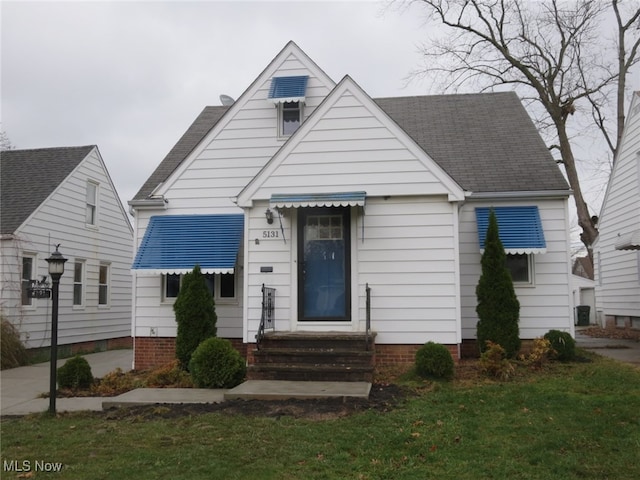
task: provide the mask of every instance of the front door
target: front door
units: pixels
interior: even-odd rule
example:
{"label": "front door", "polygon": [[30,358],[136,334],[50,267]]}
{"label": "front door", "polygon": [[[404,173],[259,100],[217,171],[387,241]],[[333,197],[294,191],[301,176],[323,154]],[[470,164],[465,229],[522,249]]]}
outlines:
{"label": "front door", "polygon": [[319,207],[299,209],[298,224],[298,256],[299,280],[298,284],[299,314],[299,321],[350,321],[350,215],[349,208],[339,207]]}

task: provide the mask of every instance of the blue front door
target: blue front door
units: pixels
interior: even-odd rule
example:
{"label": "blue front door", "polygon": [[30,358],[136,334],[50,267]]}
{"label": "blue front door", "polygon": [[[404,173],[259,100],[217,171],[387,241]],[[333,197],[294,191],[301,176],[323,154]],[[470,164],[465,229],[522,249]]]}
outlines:
{"label": "blue front door", "polygon": [[348,208],[322,208],[309,208],[299,210],[298,228],[299,288],[299,321],[350,321],[350,217]]}

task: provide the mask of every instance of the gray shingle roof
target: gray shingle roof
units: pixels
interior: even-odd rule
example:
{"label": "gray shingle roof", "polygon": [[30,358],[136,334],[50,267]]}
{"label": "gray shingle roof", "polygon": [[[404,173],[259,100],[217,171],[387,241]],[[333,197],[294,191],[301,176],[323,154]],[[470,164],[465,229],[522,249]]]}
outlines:
{"label": "gray shingle roof", "polygon": [[393,119],[465,190],[473,192],[490,192],[568,190],[568,185],[522,104],[515,93],[511,92],[496,93],[408,97],[375,99],[376,103]]}
{"label": "gray shingle roof", "polygon": [[[546,191],[555,190],[568,191],[569,187],[519,99],[513,91],[496,93],[400,97],[375,99],[376,103],[428,153],[463,189],[473,192]],[[206,107],[153,173],[134,198],[144,199],[172,173],[213,127],[229,107]]]}
{"label": "gray shingle roof", "polygon": [[165,181],[199,143],[220,119],[229,108],[226,106],[207,106],[200,114],[162,161],[136,194],[133,199],[138,200],[147,198],[159,184]]}
{"label": "gray shingle roof", "polygon": [[20,150],[8,150],[0,152],[0,233],[5,234],[14,233],[37,207],[56,189],[92,150],[95,146],[49,148]]}

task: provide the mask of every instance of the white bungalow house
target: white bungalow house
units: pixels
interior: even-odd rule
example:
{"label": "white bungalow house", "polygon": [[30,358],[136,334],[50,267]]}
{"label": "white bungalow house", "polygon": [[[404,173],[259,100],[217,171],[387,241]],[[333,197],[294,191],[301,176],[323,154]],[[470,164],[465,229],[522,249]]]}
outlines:
{"label": "white bungalow house", "polygon": [[[465,345],[474,346],[477,319],[475,289],[481,271],[480,262],[489,208],[496,211],[521,305],[520,332],[524,340],[540,336],[552,328],[573,332],[568,231],[568,186],[515,93],[401,97],[373,99],[348,75],[336,84],[294,43],[290,41],[232,105],[206,107],[129,204],[135,216],[134,308],[133,327],[136,369],[171,359],[176,327],[172,303],[179,289],[180,276],[198,264],[208,274],[217,305],[218,335],[232,340],[251,362],[262,319],[268,335],[289,334],[294,340],[309,335],[349,334],[375,334],[375,360],[379,363],[412,363],[416,349],[427,341],[443,343],[459,358]],[[275,297],[263,298],[263,286]],[[275,310],[262,307],[275,299]]]}
{"label": "white bungalow house", "polygon": [[622,137],[607,187],[598,223],[599,235],[593,246],[596,296],[596,306],[602,326],[614,326],[630,328],[640,328],[640,92],[634,92]]}
{"label": "white bungalow house", "polygon": [[51,298],[29,298],[27,291],[31,280],[47,279],[48,265],[46,260],[60,243],[59,251],[67,260],[64,273],[60,280],[58,342],[63,352],[89,351],[131,345],[131,323],[132,287],[130,268],[133,251],[133,231],[125,210],[117,194],[97,146],[83,146],[4,151],[0,153],[1,185],[0,246],[1,250],[0,273],[0,311],[18,330],[27,349],[49,348],[51,339]]}

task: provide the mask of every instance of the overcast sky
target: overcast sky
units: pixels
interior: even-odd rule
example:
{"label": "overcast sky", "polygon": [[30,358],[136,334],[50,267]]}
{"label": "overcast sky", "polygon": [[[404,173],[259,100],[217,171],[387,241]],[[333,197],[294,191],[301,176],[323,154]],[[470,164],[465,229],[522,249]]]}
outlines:
{"label": "overcast sky", "polygon": [[[238,98],[290,39],[296,42],[336,83],[347,73],[373,97],[431,94],[430,86],[415,80],[407,86],[406,77],[420,65],[419,43],[426,41],[429,29],[419,5],[401,11],[380,1],[324,2],[291,1],[278,3],[262,1],[140,2],[122,1],[100,2],[15,2],[3,0],[0,4],[1,28],[1,130],[5,132],[16,149],[97,144],[123,203],[130,200],[173,145],[206,105],[219,105],[220,93]],[[638,78],[634,76],[635,88],[640,88]]]}

